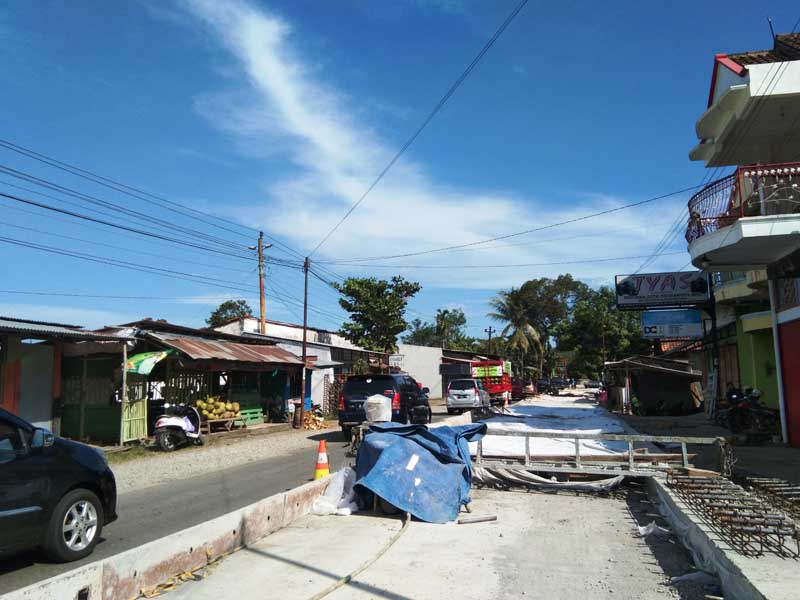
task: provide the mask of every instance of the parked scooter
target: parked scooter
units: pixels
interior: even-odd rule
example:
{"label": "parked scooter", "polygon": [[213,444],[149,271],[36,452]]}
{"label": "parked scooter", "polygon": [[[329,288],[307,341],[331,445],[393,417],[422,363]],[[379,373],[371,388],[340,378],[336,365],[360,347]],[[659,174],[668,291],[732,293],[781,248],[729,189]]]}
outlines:
{"label": "parked scooter", "polygon": [[200,433],[200,416],[195,407],[183,404],[167,404],[162,405],[167,412],[156,419],[154,435],[160,449],[167,452],[173,451],[179,447],[188,444],[203,445],[204,441]]}
{"label": "parked scooter", "polygon": [[729,404],[728,408],[721,413],[722,424],[735,433],[746,432],[771,435],[779,431],[780,421],[778,411],[765,406],[761,400],[762,391],[748,387],[743,394],[737,388],[731,388],[726,396]]}

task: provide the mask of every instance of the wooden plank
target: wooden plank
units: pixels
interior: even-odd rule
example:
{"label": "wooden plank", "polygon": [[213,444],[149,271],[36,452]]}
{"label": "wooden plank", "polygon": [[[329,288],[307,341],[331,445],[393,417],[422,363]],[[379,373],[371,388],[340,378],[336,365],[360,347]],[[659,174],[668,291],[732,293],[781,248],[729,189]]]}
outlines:
{"label": "wooden plank", "polygon": [[[649,464],[661,462],[671,462],[680,465],[682,462],[682,454],[676,453],[662,453],[642,454],[634,450],[634,462],[637,464]],[[581,462],[603,463],[616,464],[629,462],[628,452],[623,454],[607,455],[581,455]],[[528,462],[572,462],[573,458],[571,455],[532,455]],[[521,465],[525,464],[523,457],[509,457],[497,455],[484,455],[485,459],[500,459],[514,461]],[[688,456],[691,461],[698,455],[691,452]]]}
{"label": "wooden plank", "polygon": [[618,467],[605,469],[593,466],[584,466],[580,468],[573,466],[562,467],[544,463],[541,464],[533,463],[529,466],[508,464],[500,461],[493,461],[487,460],[482,462],[482,466],[486,468],[493,468],[513,470],[521,470],[533,472],[546,472],[601,475],[608,477],[614,477],[621,475],[636,477],[650,477],[659,473],[665,474],[668,470],[655,468],[643,469],[638,469],[631,471],[626,469],[622,470]]}
{"label": "wooden plank", "polygon": [[635,459],[633,441],[628,441],[628,457],[629,467],[632,471],[634,468],[634,463]]}
{"label": "wooden plank", "polygon": [[602,441],[628,441],[648,443],[661,443],[714,444],[726,440],[722,437],[703,437],[669,436],[634,435],[618,434],[600,434],[577,432],[531,431],[497,430],[489,427],[486,436],[501,436],[559,439],[588,439]]}
{"label": "wooden plank", "polygon": [[526,465],[530,464],[531,456],[530,450],[530,446],[531,438],[527,437],[525,439],[525,463]]}

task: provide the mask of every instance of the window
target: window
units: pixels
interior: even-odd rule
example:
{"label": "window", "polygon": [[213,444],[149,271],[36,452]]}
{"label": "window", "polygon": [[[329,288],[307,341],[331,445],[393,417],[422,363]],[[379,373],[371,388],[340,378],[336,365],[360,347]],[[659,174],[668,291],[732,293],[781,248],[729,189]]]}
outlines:
{"label": "window", "polygon": [[24,449],[22,438],[21,438],[19,429],[5,421],[0,420],[0,453],[15,453]]}
{"label": "window", "polygon": [[462,379],[460,380],[455,380],[451,381],[450,386],[450,390],[470,390],[475,388],[475,382],[470,379]]}

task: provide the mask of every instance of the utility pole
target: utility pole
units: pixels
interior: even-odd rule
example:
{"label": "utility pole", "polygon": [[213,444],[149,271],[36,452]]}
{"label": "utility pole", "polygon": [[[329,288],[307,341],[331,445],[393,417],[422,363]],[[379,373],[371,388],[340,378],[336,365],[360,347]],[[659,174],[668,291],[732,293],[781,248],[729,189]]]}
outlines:
{"label": "utility pole", "polygon": [[487,345],[489,354],[492,354],[492,335],[497,332],[496,331],[491,325],[483,331],[488,334],[488,343]]}
{"label": "utility pole", "polygon": [[719,334],[717,326],[717,311],[714,284],[714,274],[709,271],[708,278],[708,282],[710,295],[709,300],[709,312],[711,317],[712,337],[712,370],[715,376],[712,382],[711,397],[711,411],[708,413],[711,418],[715,417],[717,412],[718,398],[719,392],[721,388],[720,383],[721,374],[720,367]]}
{"label": "utility pole", "polygon": [[260,292],[260,332],[263,336],[266,332],[265,315],[265,294],[264,271],[264,255],[263,232],[259,232],[258,245],[257,244],[258,254],[259,288]]}
{"label": "utility pole", "polygon": [[257,250],[260,294],[260,332],[262,335],[266,333],[265,316],[265,289],[264,280],[265,276],[264,267],[265,262],[264,257],[264,250],[272,247],[272,244],[263,244],[263,232],[259,232],[258,242],[256,246],[249,246],[249,250]]}
{"label": "utility pole", "polygon": [[299,422],[299,429],[303,426],[305,400],[306,378],[307,342],[307,323],[308,301],[308,277],[310,261],[307,256],[304,261],[303,269],[304,273],[304,292],[303,315],[302,361],[301,382],[301,398]]}

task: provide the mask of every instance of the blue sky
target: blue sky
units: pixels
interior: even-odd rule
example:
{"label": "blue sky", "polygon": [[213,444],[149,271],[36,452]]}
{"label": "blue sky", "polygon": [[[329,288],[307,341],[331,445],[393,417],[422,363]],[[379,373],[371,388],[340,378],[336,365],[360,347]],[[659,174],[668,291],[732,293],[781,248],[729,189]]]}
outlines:
{"label": "blue sky", "polygon": [[[0,53],[4,116],[0,138],[257,230],[304,254],[315,245],[368,185],[517,2],[464,0],[225,2],[207,0],[119,2],[41,0],[0,6]],[[772,16],[777,32],[789,31],[800,14],[794,2],[648,3],[530,3],[399,163],[313,258],[339,275],[403,275],[424,285],[408,317],[429,318],[439,306],[464,307],[473,335],[485,328],[486,300],[497,291],[533,278],[570,272],[594,285],[610,283],[614,274],[634,271],[643,260],[495,269],[489,265],[552,263],[647,255],[682,214],[688,195],[475,249],[375,262],[386,267],[322,263],[466,243],[554,222],[695,185],[706,171],[686,158],[695,141],[694,122],[704,109],[714,54],[770,47],[766,15]],[[153,297],[159,300],[62,297],[0,293],[0,313],[96,326],[149,316],[197,326],[220,299],[244,295],[257,308],[255,263],[95,225],[0,199],[0,236],[222,280],[248,292],[128,270],[2,243],[2,290]],[[167,211],[0,148],[2,165],[239,245],[243,254],[256,232],[232,225],[228,231]],[[268,318],[298,321],[302,273],[276,264],[268,272]],[[0,174],[0,190],[88,214],[97,206]],[[311,324],[335,329],[342,314],[331,289],[311,279]],[[679,269],[689,262],[681,233],[649,267],[651,271]],[[296,257],[276,245],[269,255],[293,261]],[[131,216],[108,209],[104,217],[118,221]],[[163,232],[139,221],[137,227]]]}

